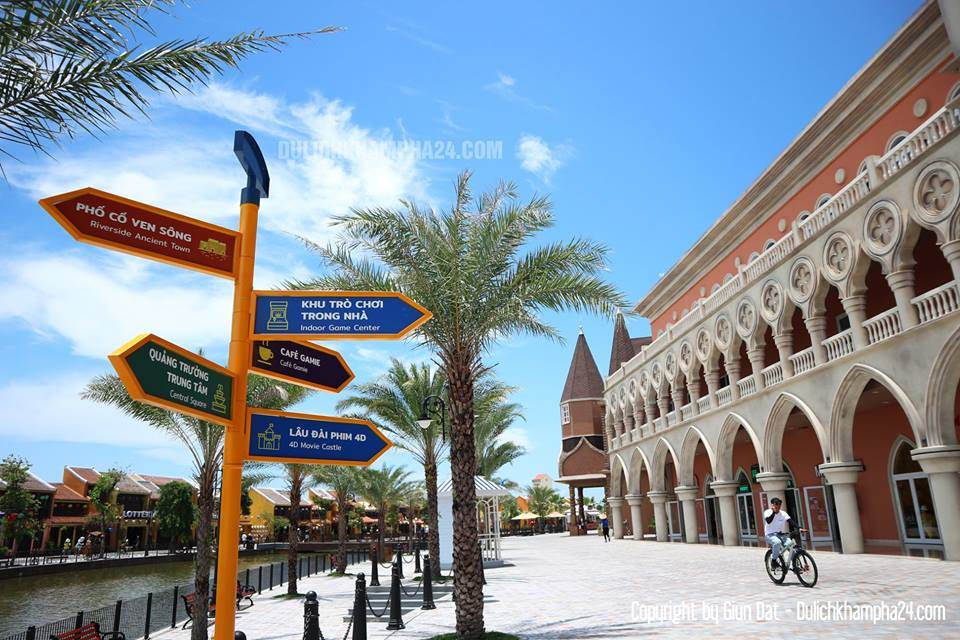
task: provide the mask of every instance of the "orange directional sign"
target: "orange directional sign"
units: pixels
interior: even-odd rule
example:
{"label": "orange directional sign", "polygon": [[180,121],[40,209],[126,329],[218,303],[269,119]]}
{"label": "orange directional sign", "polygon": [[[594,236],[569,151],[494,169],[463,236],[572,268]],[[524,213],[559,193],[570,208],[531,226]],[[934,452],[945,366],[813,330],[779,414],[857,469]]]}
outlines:
{"label": "orange directional sign", "polygon": [[247,431],[250,437],[246,459],[274,462],[367,466],[371,464],[393,445],[373,423],[366,420],[294,413],[254,408],[247,408]]}
{"label": "orange directional sign", "polygon": [[132,399],[228,426],[232,420],[232,405],[235,377],[229,370],[219,365],[152,334],[144,334],[137,337],[111,354],[109,358]]}
{"label": "orange directional sign", "polygon": [[252,344],[250,370],[255,373],[311,388],[338,393],[353,380],[354,374],[340,354],[334,350],[304,342],[279,340],[266,341],[254,340]]}
{"label": "orange directional sign", "polygon": [[237,250],[240,236],[238,232],[89,187],[43,199],[38,202],[75,240],[231,279],[236,276],[239,254]]}

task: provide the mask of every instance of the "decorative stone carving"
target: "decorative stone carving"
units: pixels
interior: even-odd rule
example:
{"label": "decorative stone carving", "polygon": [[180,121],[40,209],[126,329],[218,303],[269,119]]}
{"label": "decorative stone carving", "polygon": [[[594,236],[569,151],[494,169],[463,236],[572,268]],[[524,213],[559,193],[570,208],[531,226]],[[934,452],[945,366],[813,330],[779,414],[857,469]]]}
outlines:
{"label": "decorative stone carving", "polygon": [[951,215],[957,207],[960,190],[958,186],[958,170],[952,163],[945,161],[936,161],[925,167],[918,176],[914,190],[914,204],[917,214],[925,221],[936,223],[945,219]]}
{"label": "decorative stone carving", "polygon": [[680,363],[682,368],[685,372],[688,371],[691,365],[693,353],[689,342],[685,341],[680,345]]}
{"label": "decorative stone carving", "polygon": [[891,252],[900,239],[902,231],[902,223],[899,211],[895,204],[889,201],[882,201],[875,204],[866,215],[864,222],[864,237],[867,248],[875,255],[881,256]]}
{"label": "decorative stone carving", "polygon": [[733,330],[730,322],[727,316],[722,313],[717,319],[715,325],[715,332],[718,345],[724,349],[729,347],[732,337]]}
{"label": "decorative stone carving", "polygon": [[817,276],[814,265],[810,259],[806,257],[800,257],[793,264],[790,272],[789,281],[791,296],[796,302],[805,302],[811,297],[816,286],[816,280]]}
{"label": "decorative stone carving", "polygon": [[830,237],[825,244],[824,249],[823,262],[827,276],[835,281],[843,279],[849,273],[853,259],[853,249],[852,242],[848,235],[842,232],[837,232]]}
{"label": "decorative stone carving", "polygon": [[642,393],[646,394],[648,389],[649,377],[647,371],[642,371],[640,375],[640,385]]}
{"label": "decorative stone carving", "polygon": [[697,336],[697,353],[701,361],[706,361],[711,351],[711,338],[706,329],[701,329]]}
{"label": "decorative stone carving", "polygon": [[652,378],[655,389],[660,389],[663,378],[661,367],[659,362],[653,364],[651,374],[652,372]]}
{"label": "decorative stone carving", "polygon": [[629,393],[631,397],[636,397],[636,381],[635,379],[631,379],[629,383]]}
{"label": "decorative stone carving", "polygon": [[741,336],[745,337],[752,334],[756,326],[756,310],[751,300],[745,299],[738,304],[736,315],[737,319],[737,329]]}
{"label": "decorative stone carving", "polygon": [[665,368],[669,379],[674,379],[676,372],[676,359],[673,353],[671,352],[666,355],[665,360]]}
{"label": "decorative stone carving", "polygon": [[769,280],[763,286],[761,290],[761,312],[764,318],[771,322],[777,319],[783,308],[783,294],[780,284],[774,280]]}

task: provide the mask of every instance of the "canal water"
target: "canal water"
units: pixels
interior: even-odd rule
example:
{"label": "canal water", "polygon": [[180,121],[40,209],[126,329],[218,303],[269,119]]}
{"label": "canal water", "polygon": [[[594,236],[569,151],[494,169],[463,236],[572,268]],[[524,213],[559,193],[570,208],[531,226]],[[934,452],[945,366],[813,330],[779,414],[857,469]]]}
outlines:
{"label": "canal water", "polygon": [[[29,625],[39,625],[74,615],[81,610],[87,611],[115,604],[118,599],[128,600],[190,582],[193,578],[193,562],[189,561],[74,571],[0,580],[0,638],[21,632]],[[239,562],[240,569],[284,561],[287,555],[279,553],[240,557]]]}

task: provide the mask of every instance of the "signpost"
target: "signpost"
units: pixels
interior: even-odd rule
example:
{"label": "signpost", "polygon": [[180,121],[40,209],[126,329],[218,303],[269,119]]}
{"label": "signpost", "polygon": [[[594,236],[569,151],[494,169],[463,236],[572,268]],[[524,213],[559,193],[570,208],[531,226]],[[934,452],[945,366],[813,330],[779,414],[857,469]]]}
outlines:
{"label": "signpost", "polygon": [[142,334],[110,354],[109,358],[130,396],[134,400],[188,414],[201,419],[227,425],[232,421],[232,405],[235,376],[227,369],[152,334]]}
{"label": "signpost", "polygon": [[266,341],[254,340],[252,344],[250,370],[255,373],[269,377],[324,391],[339,392],[353,380],[354,374],[340,354],[333,350],[303,342],[279,340],[275,341]]}
{"label": "signpost", "polygon": [[393,444],[370,422],[365,420],[294,413],[250,408],[247,413],[249,444],[247,459],[271,462],[281,462],[367,466],[388,450]]}
{"label": "signpost", "polygon": [[254,291],[254,309],[253,338],[262,339],[278,338],[297,339],[400,339],[433,317],[430,312],[403,294],[386,292],[263,291]]}
{"label": "signpost", "polygon": [[[250,371],[313,388],[339,392],[354,378],[339,353],[301,340],[333,338],[354,339],[398,339],[432,318],[428,310],[400,293],[253,291],[253,274],[260,200],[269,194],[269,175],[260,149],[250,134],[237,130],[233,148],[248,180],[240,195],[239,231],[234,231],[91,188],[87,188],[42,199],[40,203],[76,240],[234,280],[233,312],[227,369],[149,333],[139,336],[109,356],[132,399],[225,425],[221,486],[217,572],[222,585],[237,582],[241,477],[244,460],[368,466],[393,445],[370,421],[246,408],[247,380]],[[215,640],[234,640],[235,603],[232,589],[216,591]]]}
{"label": "signpost", "polygon": [[89,187],[42,199],[38,202],[75,240],[223,277],[234,278],[237,272],[239,234],[235,231],[184,216]]}

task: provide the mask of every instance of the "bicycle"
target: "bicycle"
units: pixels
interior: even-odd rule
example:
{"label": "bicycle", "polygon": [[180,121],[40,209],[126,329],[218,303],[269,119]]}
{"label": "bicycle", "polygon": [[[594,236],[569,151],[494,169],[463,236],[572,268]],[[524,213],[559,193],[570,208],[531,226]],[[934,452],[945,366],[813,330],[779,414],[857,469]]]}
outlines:
{"label": "bicycle", "polygon": [[[772,582],[776,584],[782,584],[785,580],[788,570],[793,571],[797,576],[800,583],[804,586],[810,588],[814,587],[818,580],[818,571],[816,563],[810,554],[803,548],[801,536],[797,535],[789,538],[797,544],[788,547],[786,542],[780,556],[780,561],[775,567],[772,563],[772,549],[768,549],[764,557],[764,562],[767,573]],[[800,532],[807,531],[800,528]]]}

